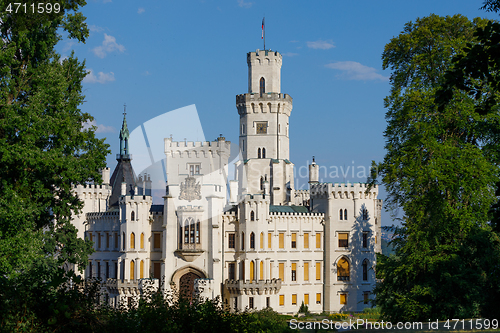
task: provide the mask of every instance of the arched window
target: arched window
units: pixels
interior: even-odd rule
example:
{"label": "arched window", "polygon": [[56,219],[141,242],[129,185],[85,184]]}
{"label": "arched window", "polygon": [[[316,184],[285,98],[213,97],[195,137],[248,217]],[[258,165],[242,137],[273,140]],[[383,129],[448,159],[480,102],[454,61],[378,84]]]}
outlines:
{"label": "arched window", "polygon": [[252,232],[250,235],[250,247],[251,249],[255,249],[255,234]]}
{"label": "arched window", "polygon": [[343,210],[341,209],[340,208],[339,215],[340,220],[343,220]]}
{"label": "arched window", "polygon": [[135,213],[133,210],[131,213],[131,221],[134,221],[135,219]]}
{"label": "arched window", "polygon": [[262,148],[262,158],[266,158],[266,149],[264,148]]}
{"label": "arched window", "polygon": [[140,248],[143,249],[144,249],[144,233],[141,233],[140,240]]}
{"label": "arched window", "polygon": [[261,259],[260,263],[259,272],[259,278],[260,280],[264,280],[264,263]]}
{"label": "arched window", "polygon": [[260,81],[260,94],[261,98],[262,96],[265,92],[265,80],[262,76],[261,78]]}
{"label": "arched window", "polygon": [[130,236],[130,247],[131,249],[135,249],[135,234],[132,232]]}
{"label": "arched window", "polygon": [[258,148],[258,157],[260,160],[261,156],[261,148]]}
{"label": "arched window", "polygon": [[362,264],[362,273],[363,281],[367,281],[368,279],[368,261],[369,260],[365,259]]}
{"label": "arched window", "polygon": [[251,211],[250,215],[250,219],[251,221],[255,221],[255,215],[254,211]]}
{"label": "arched window", "polygon": [[260,249],[264,249],[264,234],[265,233],[261,232],[260,237]]}
{"label": "arched window", "polygon": [[362,219],[364,220],[368,220],[368,210],[365,208],[363,208],[362,213]]}
{"label": "arched window", "polygon": [[345,220],[349,219],[347,217],[347,209],[344,209],[344,220]]}
{"label": "arched window", "polygon": [[144,262],[142,259],[140,262],[140,279],[143,279],[144,277]]}
{"label": "arched window", "polygon": [[254,261],[250,261],[250,281],[253,281],[255,278],[255,268]]}
{"label": "arched window", "polygon": [[245,248],[245,236],[244,232],[242,232],[241,237],[241,250],[244,250]]}
{"label": "arched window", "polygon": [[340,281],[349,281],[350,277],[350,269],[348,260],[344,257],[340,259],[339,260],[337,264],[337,280]]}
{"label": "arched window", "polygon": [[132,260],[130,263],[130,280],[134,280],[135,278],[135,262]]}

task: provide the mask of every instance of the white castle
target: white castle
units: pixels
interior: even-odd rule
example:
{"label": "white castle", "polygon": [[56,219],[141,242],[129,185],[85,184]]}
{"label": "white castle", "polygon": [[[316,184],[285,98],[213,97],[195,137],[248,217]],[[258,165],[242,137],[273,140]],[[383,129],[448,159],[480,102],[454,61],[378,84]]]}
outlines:
{"label": "white castle", "polygon": [[212,142],[176,142],[169,138],[164,139],[167,183],[163,205],[153,205],[149,175],[135,177],[128,149],[129,133],[125,117],[120,134],[120,153],[117,157],[118,164],[111,177],[109,168],[103,170],[103,185],[76,186],[75,191],[84,203],[83,211],[73,221],[81,237],[92,239],[95,250],[85,271],[85,277],[100,277],[112,305],[138,298],[149,283],[168,290],[176,288],[190,297],[195,293],[211,298],[219,296],[227,308],[239,310],[270,307],[281,313],[296,313],[303,302],[313,312],[361,311],[368,306],[375,283],[375,252],[381,252],[381,214],[382,200],[377,199],[378,186],[367,192],[367,184],[337,184],[319,182],[319,167],[314,161],[309,167],[309,190],[294,191],[294,169],[289,157],[289,119],[292,108],[292,97],[281,93],[281,53],[269,50],[247,53],[248,70],[248,93],[236,96],[236,105],[240,118],[240,134],[241,160],[236,163],[235,180],[227,180],[230,143],[222,136]]}

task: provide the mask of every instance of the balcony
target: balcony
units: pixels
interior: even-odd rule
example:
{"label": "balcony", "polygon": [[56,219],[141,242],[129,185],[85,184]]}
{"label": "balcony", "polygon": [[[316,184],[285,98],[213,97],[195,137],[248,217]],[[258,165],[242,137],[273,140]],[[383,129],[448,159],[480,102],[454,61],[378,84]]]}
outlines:
{"label": "balcony", "polygon": [[244,295],[249,295],[276,294],[280,291],[282,282],[281,279],[271,279],[269,280],[252,280],[254,281],[246,280],[226,280],[224,284],[225,288],[229,291],[230,294]]}
{"label": "balcony", "polygon": [[337,279],[339,281],[350,281],[350,276],[338,276]]}
{"label": "balcony", "polygon": [[201,244],[197,243],[181,243],[183,244],[179,244],[179,248],[174,253],[181,257],[185,260],[185,261],[190,262],[194,261],[197,257],[203,253],[205,251],[201,248]]}

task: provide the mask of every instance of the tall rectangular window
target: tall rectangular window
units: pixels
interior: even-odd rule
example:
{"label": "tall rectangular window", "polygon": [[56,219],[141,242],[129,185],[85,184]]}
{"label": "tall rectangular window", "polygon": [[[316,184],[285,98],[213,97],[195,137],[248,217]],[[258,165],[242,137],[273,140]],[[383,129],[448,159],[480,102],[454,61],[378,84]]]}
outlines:
{"label": "tall rectangular window", "polygon": [[272,233],[269,232],[268,235],[268,249],[271,249],[272,239]]}
{"label": "tall rectangular window", "polygon": [[296,263],[292,263],[291,278],[292,281],[296,281],[296,273],[297,265]]}
{"label": "tall rectangular window", "polygon": [[154,248],[156,249],[160,249],[161,247],[161,234],[159,233],[154,233]]}
{"label": "tall rectangular window", "polygon": [[321,264],[320,262],[316,262],[316,280],[321,280]]}
{"label": "tall rectangular window", "polygon": [[249,297],[249,308],[252,309],[254,308],[254,299],[253,297]]}
{"label": "tall rectangular window", "polygon": [[304,281],[309,281],[309,262],[304,262]]}
{"label": "tall rectangular window", "polygon": [[236,234],[232,233],[228,235],[228,247],[231,249],[235,249],[235,235]]}
{"label": "tall rectangular window", "polygon": [[363,232],[362,239],[362,246],[363,248],[367,248],[368,246],[368,232]]}
{"label": "tall rectangular window", "polygon": [[271,280],[273,277],[272,270],[273,266],[273,262],[270,262],[269,269],[269,276]]}
{"label": "tall rectangular window", "polygon": [[321,304],[321,293],[317,293],[316,296],[316,304]]}
{"label": "tall rectangular window", "polygon": [[319,248],[317,249],[321,248],[321,233],[316,233],[316,248]]}
{"label": "tall rectangular window", "polygon": [[369,292],[364,292],[363,295],[363,300],[364,304],[368,304],[369,302]]}
{"label": "tall rectangular window", "polygon": [[340,304],[342,305],[346,305],[347,303],[347,294],[343,293],[344,294],[340,294]]}
{"label": "tall rectangular window", "polygon": [[261,232],[260,237],[260,249],[264,249],[264,234],[265,233]]}
{"label": "tall rectangular window", "polygon": [[153,264],[153,277],[156,279],[161,279],[161,263],[157,262],[156,262],[154,263]]}
{"label": "tall rectangular window", "polygon": [[296,305],[297,303],[297,294],[292,294],[292,305]]}
{"label": "tall rectangular window", "polygon": [[339,233],[338,236],[338,241],[339,239],[338,246],[341,247],[347,248],[349,243],[348,240],[348,233]]}
{"label": "tall rectangular window", "polygon": [[106,233],[106,248],[109,249],[109,237],[110,237],[109,233]]}
{"label": "tall rectangular window", "polygon": [[280,306],[284,306],[284,295],[279,295],[279,304]]}
{"label": "tall rectangular window", "polygon": [[279,263],[279,277],[283,282],[284,280],[284,263]]}
{"label": "tall rectangular window", "polygon": [[279,247],[280,249],[284,249],[284,233],[279,233]]}
{"label": "tall rectangular window", "polygon": [[304,248],[307,249],[309,248],[309,233],[304,233]]}
{"label": "tall rectangular window", "polygon": [[228,279],[231,280],[235,280],[235,265],[237,264],[233,263],[229,263],[228,266]]}
{"label": "tall rectangular window", "polygon": [[97,244],[99,250],[101,247],[101,234],[99,233],[97,233],[98,241],[97,239],[98,246]]}
{"label": "tall rectangular window", "polygon": [[114,248],[117,249],[118,249],[119,240],[118,233],[115,233],[114,236]]}
{"label": "tall rectangular window", "polygon": [[304,294],[304,303],[305,305],[309,305],[309,294]]}
{"label": "tall rectangular window", "polygon": [[292,233],[291,248],[295,249],[296,247],[296,238],[297,234],[296,233]]}

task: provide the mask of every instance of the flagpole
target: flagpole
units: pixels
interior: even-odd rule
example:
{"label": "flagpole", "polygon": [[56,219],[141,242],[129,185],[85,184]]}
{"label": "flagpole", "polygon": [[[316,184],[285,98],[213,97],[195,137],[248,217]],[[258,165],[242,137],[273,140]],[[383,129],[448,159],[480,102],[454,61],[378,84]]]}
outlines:
{"label": "flagpole", "polygon": [[264,46],[264,50],[266,50],[265,43],[265,16],[262,21],[262,37]]}

